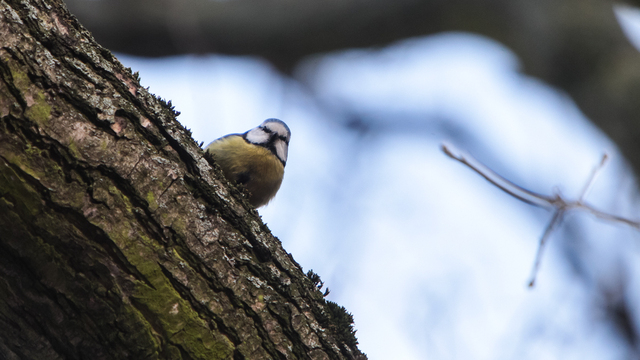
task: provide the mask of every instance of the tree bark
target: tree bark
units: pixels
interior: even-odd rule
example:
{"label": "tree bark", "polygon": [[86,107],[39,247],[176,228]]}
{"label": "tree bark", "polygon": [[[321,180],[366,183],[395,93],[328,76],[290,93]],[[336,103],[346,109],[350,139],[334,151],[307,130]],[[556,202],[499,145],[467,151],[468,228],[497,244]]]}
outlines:
{"label": "tree bark", "polygon": [[0,9],[0,359],[344,359],[365,358],[357,348],[349,313],[326,300],[243,198],[203,156],[203,151],[176,120],[171,106],[147,92],[132,75],[69,14],[61,1],[1,0]]}

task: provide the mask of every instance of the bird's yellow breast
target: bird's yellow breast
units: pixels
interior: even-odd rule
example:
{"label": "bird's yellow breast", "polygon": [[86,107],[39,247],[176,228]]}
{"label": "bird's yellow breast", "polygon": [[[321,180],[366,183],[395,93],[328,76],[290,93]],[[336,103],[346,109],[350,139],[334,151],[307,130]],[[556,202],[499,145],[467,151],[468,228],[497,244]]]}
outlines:
{"label": "bird's yellow breast", "polygon": [[244,185],[251,195],[249,201],[256,208],[266,204],[274,197],[280,186],[284,175],[284,166],[273,153],[264,147],[248,143],[239,135],[231,135],[216,140],[206,148],[212,155],[221,168],[228,180]]}

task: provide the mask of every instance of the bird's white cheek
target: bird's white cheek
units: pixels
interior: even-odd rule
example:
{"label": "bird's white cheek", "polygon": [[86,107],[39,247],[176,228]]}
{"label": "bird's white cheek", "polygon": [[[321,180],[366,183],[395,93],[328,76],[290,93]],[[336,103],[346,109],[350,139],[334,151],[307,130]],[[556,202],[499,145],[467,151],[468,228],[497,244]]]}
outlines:
{"label": "bird's white cheek", "polygon": [[279,158],[285,162],[287,161],[288,151],[288,146],[284,141],[278,140],[275,142],[275,146],[276,152]]}
{"label": "bird's white cheek", "polygon": [[254,128],[247,133],[246,138],[250,143],[257,144],[264,144],[268,142],[270,135],[263,131],[262,129],[258,128]]}

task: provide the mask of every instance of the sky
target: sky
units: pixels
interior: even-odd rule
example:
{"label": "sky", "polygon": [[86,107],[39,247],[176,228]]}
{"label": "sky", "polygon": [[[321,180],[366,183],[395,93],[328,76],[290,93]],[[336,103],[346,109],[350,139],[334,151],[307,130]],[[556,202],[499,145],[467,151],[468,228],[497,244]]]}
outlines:
{"label": "sky", "polygon": [[[611,156],[586,200],[601,210],[632,218],[637,212],[637,183],[613,143],[589,122],[566,94],[520,72],[519,58],[507,48],[490,39],[467,33],[450,33],[406,40],[375,50],[351,50],[317,56],[305,61],[291,77],[283,77],[268,63],[258,58],[211,55],[148,59],[116,54],[120,61],[140,73],[141,83],[153,93],[171,101],[181,113],[177,120],[192,130],[195,140],[207,143],[229,133],[241,133],[274,116],[290,126],[292,135],[283,185],[273,202],[259,210],[263,220],[305,270],[314,269],[331,291],[327,298],[344,306],[353,314],[360,349],[372,359],[628,359],[630,351],[606,317],[598,294],[624,271],[631,285],[640,273],[639,233],[622,225],[603,222],[583,213],[573,213],[551,234],[534,288],[527,287],[540,237],[551,217],[551,211],[527,205],[503,193],[463,165],[445,156],[439,148],[444,141],[468,153],[510,180],[533,191],[550,195],[558,191],[568,198],[576,198],[594,166],[605,152]],[[640,16],[633,9],[619,8],[629,35],[640,34]],[[640,287],[630,285],[629,300],[640,300]]]}

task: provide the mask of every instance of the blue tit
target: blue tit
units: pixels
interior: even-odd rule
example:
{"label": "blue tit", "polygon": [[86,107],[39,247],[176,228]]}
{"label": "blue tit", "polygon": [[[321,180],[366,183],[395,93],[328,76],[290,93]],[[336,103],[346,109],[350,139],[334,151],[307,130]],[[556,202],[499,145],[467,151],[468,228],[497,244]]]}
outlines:
{"label": "blue tit", "polygon": [[291,135],[289,127],[281,120],[272,118],[266,120],[260,125],[242,134],[231,134],[218,139],[209,144],[206,149],[213,157],[222,170],[228,180],[244,186],[250,193],[249,202],[256,207],[260,207],[266,204],[274,197],[282,182],[288,153],[288,147]]}

